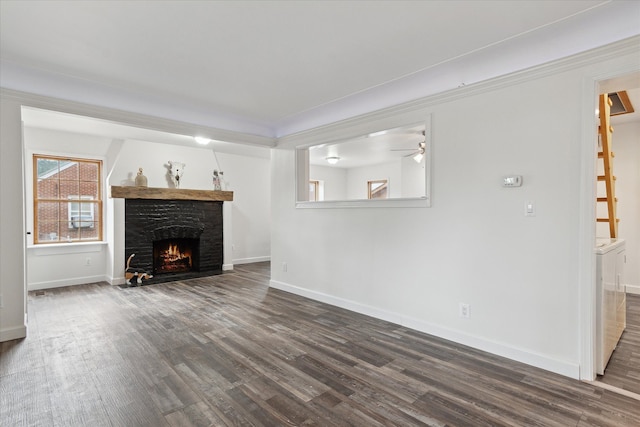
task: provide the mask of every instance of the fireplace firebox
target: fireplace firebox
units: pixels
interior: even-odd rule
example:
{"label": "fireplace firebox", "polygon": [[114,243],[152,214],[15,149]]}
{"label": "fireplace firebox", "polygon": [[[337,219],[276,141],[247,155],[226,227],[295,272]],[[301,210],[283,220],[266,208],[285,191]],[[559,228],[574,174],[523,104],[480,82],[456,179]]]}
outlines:
{"label": "fireplace firebox", "polygon": [[187,238],[169,239],[157,240],[153,242],[153,274],[156,275],[166,273],[179,273],[184,272],[199,271],[199,239]]}

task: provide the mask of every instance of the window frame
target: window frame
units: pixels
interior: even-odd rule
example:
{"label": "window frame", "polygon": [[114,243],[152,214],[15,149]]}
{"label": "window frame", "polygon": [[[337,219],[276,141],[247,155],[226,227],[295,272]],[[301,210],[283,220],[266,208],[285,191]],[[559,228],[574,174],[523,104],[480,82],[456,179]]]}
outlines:
{"label": "window frame", "polygon": [[[320,183],[318,180],[314,180],[312,179],[310,180],[309,181],[309,191],[310,189],[309,196],[309,201],[319,201],[319,197]],[[313,193],[314,197],[315,198],[311,199],[311,195]],[[313,187],[313,192],[311,191],[311,187]]]}
{"label": "window frame", "polygon": [[[369,200],[376,199],[381,200],[388,199],[389,193],[389,188],[388,179],[380,179],[378,180],[370,180],[367,182],[368,198]],[[383,191],[384,191],[384,197],[377,196],[377,193]],[[378,186],[374,187],[375,184],[381,184]]]}
{"label": "window frame", "polygon": [[[67,213],[69,225],[69,228],[95,228],[95,211],[93,202],[95,199],[90,196],[74,195],[67,195],[68,205],[68,209]],[[83,205],[89,205],[89,212],[83,210]],[[85,219],[85,216],[89,216],[91,219]],[[81,225],[88,222],[91,225]],[[73,208],[77,203],[78,209]],[[78,225],[74,225],[74,221],[80,224]],[[86,203],[87,201],[91,201],[91,203]],[[78,219],[75,218],[77,214]]]}
{"label": "window frame", "polygon": [[[85,243],[97,243],[104,242],[103,189],[103,163],[102,159],[72,157],[33,153],[32,157],[33,165],[32,177],[33,181],[33,222],[34,226],[33,239],[33,245],[54,244]],[[69,161],[79,165],[86,164],[97,166],[97,175],[96,180],[83,180],[79,172],[76,179],[64,179],[56,178],[60,189],[60,181],[69,182],[76,182],[78,190],[81,188],[82,183],[95,183],[96,197],[81,194],[83,191],[77,191],[72,194],[57,194],[57,197],[41,197],[39,190],[38,160]],[[39,207],[40,203],[58,203],[58,232],[55,240],[45,240],[40,235],[39,222],[45,221],[40,218]],[[87,227],[74,227],[73,222],[71,208],[74,203],[82,205],[84,201],[90,201],[91,219],[91,225]],[[63,238],[60,232],[65,229],[79,229],[79,236]],[[83,238],[81,230],[95,230],[95,237]],[[63,217],[59,214],[66,209],[67,214]],[[78,207],[82,213],[82,207]]]}
{"label": "window frame", "polygon": [[[295,187],[293,202],[296,209],[391,208],[432,208],[432,177],[434,164],[432,125],[432,113],[426,109],[406,114],[399,114],[393,113],[380,115],[379,113],[365,115],[357,119],[346,121],[294,136],[281,138],[279,146],[294,150],[293,159],[295,171],[294,183]],[[398,197],[383,199],[355,199],[333,200],[309,201],[309,150],[314,147],[329,143],[333,144],[378,132],[382,129],[393,129],[421,124],[425,125],[425,152],[422,161],[424,169],[425,195],[417,197]]]}

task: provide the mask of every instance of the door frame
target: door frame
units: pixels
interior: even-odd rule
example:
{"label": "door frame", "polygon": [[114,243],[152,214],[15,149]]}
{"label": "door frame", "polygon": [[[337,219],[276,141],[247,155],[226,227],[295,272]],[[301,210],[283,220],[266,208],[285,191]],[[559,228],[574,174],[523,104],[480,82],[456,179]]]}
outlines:
{"label": "door frame", "polygon": [[629,63],[614,72],[597,73],[583,77],[581,124],[582,128],[580,150],[580,192],[578,225],[579,229],[579,259],[578,284],[580,375],[581,380],[594,381],[596,377],[595,355],[596,351],[596,256],[594,250],[594,246],[596,238],[596,195],[597,175],[596,168],[598,133],[599,120],[596,114],[601,81],[622,77],[629,74],[640,72],[640,63]]}

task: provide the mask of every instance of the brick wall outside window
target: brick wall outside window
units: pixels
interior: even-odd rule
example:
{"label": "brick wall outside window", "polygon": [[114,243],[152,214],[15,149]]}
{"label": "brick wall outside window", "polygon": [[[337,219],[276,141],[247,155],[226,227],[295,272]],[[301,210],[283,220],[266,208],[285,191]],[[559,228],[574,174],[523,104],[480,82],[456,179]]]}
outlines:
{"label": "brick wall outside window", "polygon": [[69,159],[57,157],[40,155],[34,155],[34,226],[35,232],[34,243],[49,243],[81,241],[100,241],[102,237],[101,161],[85,159]]}

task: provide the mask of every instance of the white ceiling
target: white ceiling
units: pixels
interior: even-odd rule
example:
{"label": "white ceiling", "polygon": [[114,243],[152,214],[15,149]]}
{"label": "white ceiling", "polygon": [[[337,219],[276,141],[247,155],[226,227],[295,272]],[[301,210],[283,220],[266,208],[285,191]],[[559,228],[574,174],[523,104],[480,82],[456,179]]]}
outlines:
{"label": "white ceiling", "polygon": [[640,34],[640,1],[170,1],[25,1],[1,0],[0,5],[0,83],[2,87],[201,125],[271,137],[281,136],[475,82],[522,69]]}
{"label": "white ceiling", "polygon": [[195,147],[223,153],[264,158],[270,158],[270,147],[211,140],[207,145],[201,145],[196,142],[193,136],[166,132],[136,127],[88,117],[34,108],[22,107],[22,119],[25,127],[83,134],[116,139],[153,142],[188,147]]}

